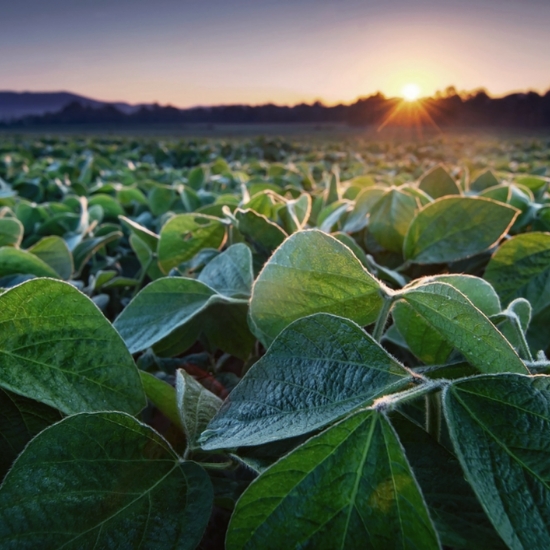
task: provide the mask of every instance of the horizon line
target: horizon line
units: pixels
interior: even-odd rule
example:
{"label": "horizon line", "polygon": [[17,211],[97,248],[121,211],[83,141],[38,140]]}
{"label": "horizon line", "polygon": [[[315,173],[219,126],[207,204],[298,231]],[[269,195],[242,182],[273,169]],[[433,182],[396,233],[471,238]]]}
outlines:
{"label": "horizon line", "polygon": [[[68,94],[78,96],[84,99],[112,105],[123,103],[133,107],[157,105],[161,107],[172,107],[181,110],[202,109],[231,106],[259,107],[269,105],[280,107],[295,107],[301,105],[312,105],[319,103],[324,107],[350,106],[362,99],[382,95],[386,100],[404,99],[398,95],[387,96],[380,90],[367,94],[358,96],[353,100],[348,101],[326,102],[321,98],[315,98],[308,101],[304,100],[291,104],[283,104],[272,101],[253,103],[221,103],[205,105],[198,104],[187,106],[177,106],[172,103],[161,103],[158,99],[152,102],[132,103],[126,100],[110,100],[100,99],[79,93],[66,90],[24,90],[0,89],[0,93],[29,94]],[[542,96],[550,92],[550,87],[545,91],[533,88],[513,89],[502,94],[494,95],[485,87],[481,86],[468,90],[458,90],[456,86],[449,85],[431,95],[422,96],[418,100],[436,99],[439,93],[442,97],[449,90],[454,90],[458,96],[462,98],[469,97],[483,91],[492,99],[500,99],[511,95],[535,93]]]}

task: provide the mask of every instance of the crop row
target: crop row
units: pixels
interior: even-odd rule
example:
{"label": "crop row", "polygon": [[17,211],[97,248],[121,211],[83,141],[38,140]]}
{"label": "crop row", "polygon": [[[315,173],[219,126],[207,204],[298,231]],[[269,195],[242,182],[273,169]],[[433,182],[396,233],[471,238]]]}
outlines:
{"label": "crop row", "polygon": [[521,548],[550,546],[550,490],[548,486],[550,415],[549,341],[550,295],[550,199],[546,169],[550,161],[544,141],[494,142],[453,141],[395,145],[312,143],[259,139],[248,142],[157,142],[142,140],[51,140],[10,139],[0,142],[0,475],[0,547],[9,548],[215,548],[225,539],[226,548]]}

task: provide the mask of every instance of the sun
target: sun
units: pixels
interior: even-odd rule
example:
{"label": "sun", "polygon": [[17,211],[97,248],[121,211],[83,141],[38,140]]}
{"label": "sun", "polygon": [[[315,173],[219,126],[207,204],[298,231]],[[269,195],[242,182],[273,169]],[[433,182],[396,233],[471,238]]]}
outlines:
{"label": "sun", "polygon": [[401,92],[404,100],[411,102],[416,101],[420,96],[421,92],[421,88],[417,84],[413,83],[408,83],[402,88]]}

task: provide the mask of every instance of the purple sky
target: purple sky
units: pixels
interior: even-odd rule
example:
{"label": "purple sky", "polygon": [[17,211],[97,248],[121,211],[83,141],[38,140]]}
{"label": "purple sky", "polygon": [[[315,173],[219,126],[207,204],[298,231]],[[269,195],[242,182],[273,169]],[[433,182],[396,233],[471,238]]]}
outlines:
{"label": "purple sky", "polygon": [[328,103],[347,102],[379,90],[388,95],[399,95],[405,83],[416,82],[426,95],[451,85],[468,90],[483,86],[496,96],[511,91],[532,89],[545,92],[550,86],[550,0],[363,0],[279,0],[275,1],[215,0],[0,0],[0,90],[37,91],[67,90],[99,99],[169,103],[182,107],[200,104],[241,103],[293,103],[320,99]]}

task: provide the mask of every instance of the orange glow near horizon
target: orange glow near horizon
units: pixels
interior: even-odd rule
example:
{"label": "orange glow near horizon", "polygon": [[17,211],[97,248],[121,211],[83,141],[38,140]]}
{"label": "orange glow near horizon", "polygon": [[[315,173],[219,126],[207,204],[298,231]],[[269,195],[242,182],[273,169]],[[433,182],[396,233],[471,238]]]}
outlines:
{"label": "orange glow near horizon", "polygon": [[441,132],[430,113],[427,100],[419,98],[420,88],[416,85],[411,84],[404,87],[402,91],[404,98],[396,102],[393,108],[389,111],[381,125],[378,128],[378,133],[388,126],[396,126],[409,128],[415,131],[420,136],[422,136],[422,130],[426,127],[432,127]]}

